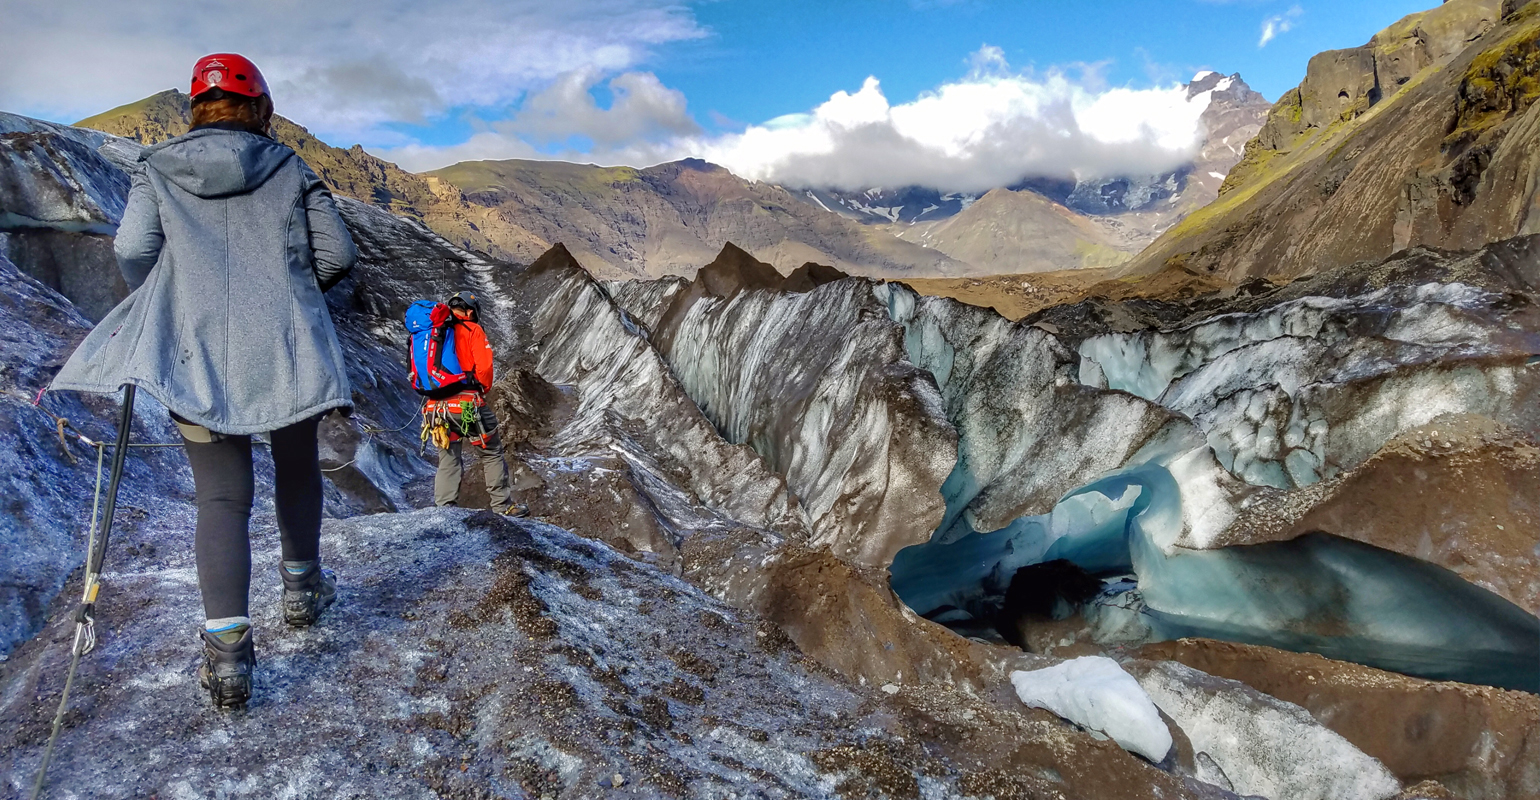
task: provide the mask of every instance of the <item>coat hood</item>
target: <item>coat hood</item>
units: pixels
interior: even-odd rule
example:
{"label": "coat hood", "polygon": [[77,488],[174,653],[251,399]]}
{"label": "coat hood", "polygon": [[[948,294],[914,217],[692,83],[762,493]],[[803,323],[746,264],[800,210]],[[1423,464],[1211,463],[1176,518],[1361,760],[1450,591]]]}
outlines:
{"label": "coat hood", "polygon": [[249,132],[208,128],[196,130],[148,148],[140,158],[172,184],[196,196],[210,198],[246,193],[258,188],[295,153],[288,146]]}

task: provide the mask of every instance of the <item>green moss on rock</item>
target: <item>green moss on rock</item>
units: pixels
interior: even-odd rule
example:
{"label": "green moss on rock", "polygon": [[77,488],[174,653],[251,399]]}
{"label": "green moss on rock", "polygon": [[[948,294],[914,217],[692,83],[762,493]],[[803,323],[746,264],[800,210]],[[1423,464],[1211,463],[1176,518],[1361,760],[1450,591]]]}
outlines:
{"label": "green moss on rock", "polygon": [[1520,15],[1528,14],[1527,21],[1511,35],[1473,58],[1460,83],[1455,126],[1445,141],[1446,150],[1472,142],[1488,131],[1521,114],[1540,98],[1540,15],[1540,7],[1533,4],[1520,11]]}

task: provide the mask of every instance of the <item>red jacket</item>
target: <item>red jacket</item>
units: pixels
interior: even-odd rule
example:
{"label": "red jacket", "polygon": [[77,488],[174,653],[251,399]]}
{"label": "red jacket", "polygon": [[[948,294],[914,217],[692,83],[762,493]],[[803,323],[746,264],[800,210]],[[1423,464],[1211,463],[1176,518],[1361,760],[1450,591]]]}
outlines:
{"label": "red jacket", "polygon": [[493,351],[482,327],[477,323],[463,319],[458,319],[455,329],[456,355],[463,370],[469,375],[473,376],[481,385],[484,391],[490,388],[493,382]]}

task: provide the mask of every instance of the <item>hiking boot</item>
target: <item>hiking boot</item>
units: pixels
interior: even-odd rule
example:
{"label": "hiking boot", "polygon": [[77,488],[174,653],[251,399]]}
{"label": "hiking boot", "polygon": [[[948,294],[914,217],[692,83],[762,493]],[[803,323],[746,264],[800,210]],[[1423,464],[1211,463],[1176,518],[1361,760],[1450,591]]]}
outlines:
{"label": "hiking boot", "polygon": [[209,692],[210,699],[216,707],[227,708],[244,706],[252,696],[253,678],[255,663],[252,629],[248,626],[242,633],[238,641],[231,643],[225,641],[218,635],[205,630],[201,632],[203,647],[203,662],[198,671],[200,685]]}
{"label": "hiking boot", "polygon": [[527,517],[530,513],[529,507],[526,504],[515,502],[503,509],[499,512],[505,516],[517,518]]}
{"label": "hiking boot", "polygon": [[302,627],[313,625],[324,611],[335,601],[337,594],[336,580],[333,572],[321,568],[318,560],[309,562],[308,567],[301,572],[292,572],[288,561],[279,567],[284,586],[282,602],[285,621],[291,626]]}

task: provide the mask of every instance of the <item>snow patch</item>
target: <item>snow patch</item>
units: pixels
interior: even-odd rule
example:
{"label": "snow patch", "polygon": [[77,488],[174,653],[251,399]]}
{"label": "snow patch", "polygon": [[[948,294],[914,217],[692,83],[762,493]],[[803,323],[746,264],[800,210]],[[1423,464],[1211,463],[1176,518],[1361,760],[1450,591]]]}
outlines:
{"label": "snow patch", "polygon": [[1105,734],[1127,750],[1159,763],[1170,750],[1173,740],[1155,705],[1138,682],[1109,657],[1088,656],[1070,660],[1041,670],[1011,672],[1010,679],[1019,699],[1027,705],[1048,710],[1083,727]]}

